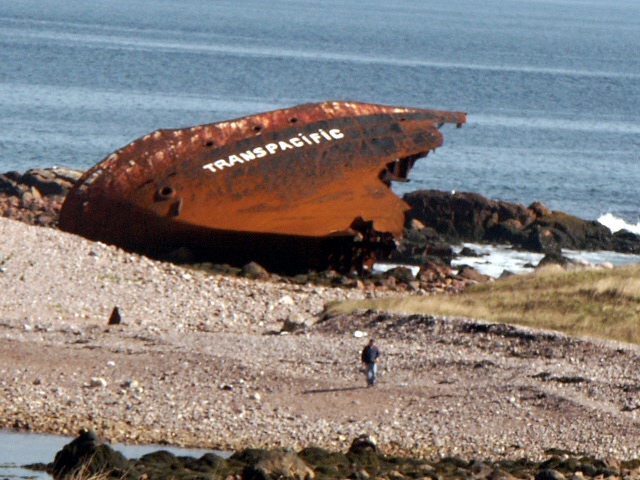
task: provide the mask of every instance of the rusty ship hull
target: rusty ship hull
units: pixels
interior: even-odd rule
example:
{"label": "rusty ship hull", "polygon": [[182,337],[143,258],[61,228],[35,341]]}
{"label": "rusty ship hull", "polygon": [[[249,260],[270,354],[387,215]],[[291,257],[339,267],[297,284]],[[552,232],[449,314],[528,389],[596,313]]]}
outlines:
{"label": "rusty ship hull", "polygon": [[175,130],[157,130],[121,148],[87,171],[66,197],[60,213],[60,229],[161,259],[179,250],[190,252],[194,260],[236,264],[256,261],[270,270],[290,273],[331,268],[345,272],[362,269],[394,248],[394,238],[401,236],[407,204],[391,191],[389,182],[406,180],[413,163],[444,142],[439,127],[448,122],[459,126],[466,121],[465,113],[397,107],[353,102],[323,102],[298,106],[216,123]]}

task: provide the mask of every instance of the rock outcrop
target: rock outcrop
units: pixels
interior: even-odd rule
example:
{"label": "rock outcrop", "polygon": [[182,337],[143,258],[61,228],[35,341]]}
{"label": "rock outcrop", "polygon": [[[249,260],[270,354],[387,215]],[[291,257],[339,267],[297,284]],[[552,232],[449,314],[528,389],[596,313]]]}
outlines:
{"label": "rock outcrop", "polygon": [[57,226],[59,212],[65,197],[69,190],[84,172],[72,169],[53,167],[55,168],[29,170],[23,174],[14,171],[0,174],[0,215],[34,225],[47,226]]}
{"label": "rock outcrop", "polygon": [[[475,242],[501,244],[509,244],[528,251],[554,253],[563,249],[588,250],[606,250],[627,253],[640,253],[640,236],[627,231],[613,233],[605,226],[596,221],[588,221],[562,212],[549,210],[543,203],[535,202],[528,207],[518,204],[492,200],[475,193],[457,192],[453,193],[434,190],[421,190],[405,194],[403,198],[412,208],[407,214],[406,229],[413,232],[407,236],[408,242],[425,239],[424,248],[438,248],[443,243]],[[409,243],[407,250],[415,253],[420,248]],[[415,227],[422,224],[422,228]]]}

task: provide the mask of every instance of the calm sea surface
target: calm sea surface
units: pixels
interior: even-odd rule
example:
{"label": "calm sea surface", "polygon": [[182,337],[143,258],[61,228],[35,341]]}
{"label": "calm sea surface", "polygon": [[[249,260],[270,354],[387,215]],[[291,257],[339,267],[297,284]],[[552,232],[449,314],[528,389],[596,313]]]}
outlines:
{"label": "calm sea surface", "polygon": [[426,188],[478,192],[492,198],[527,204],[537,199],[556,209],[593,220],[608,212],[632,226],[640,225],[640,153],[640,3],[636,0],[432,0],[272,1],[112,0],[103,3],[84,0],[1,0],[0,5],[0,171],[57,165],[86,169],[130,141],[158,128],[175,128],[211,122],[312,101],[344,99],[386,104],[467,111],[469,123],[460,130],[444,127],[446,145],[416,165],[409,184],[395,187],[397,192]]}

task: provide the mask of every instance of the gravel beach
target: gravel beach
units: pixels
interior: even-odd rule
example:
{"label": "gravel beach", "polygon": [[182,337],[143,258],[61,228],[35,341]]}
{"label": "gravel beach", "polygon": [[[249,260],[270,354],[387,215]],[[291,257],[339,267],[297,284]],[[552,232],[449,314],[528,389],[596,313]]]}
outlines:
{"label": "gravel beach", "polygon": [[[633,345],[568,337],[561,334],[485,323],[479,320],[391,315],[372,312],[329,318],[321,316],[327,302],[389,293],[229,277],[156,261],[53,229],[0,218],[0,427],[72,435],[82,428],[90,428],[112,442],[168,444],[230,450],[252,447],[288,446],[297,449],[312,445],[343,451],[362,432],[376,436],[381,452],[435,458],[453,454],[469,458],[542,458],[548,448],[621,459],[640,458],[638,431],[640,416],[640,350]],[[369,336],[375,336],[382,351],[379,385],[367,389],[358,356]],[[117,305],[122,323],[107,325],[112,311]],[[294,331],[282,333],[286,321],[302,326]]]}

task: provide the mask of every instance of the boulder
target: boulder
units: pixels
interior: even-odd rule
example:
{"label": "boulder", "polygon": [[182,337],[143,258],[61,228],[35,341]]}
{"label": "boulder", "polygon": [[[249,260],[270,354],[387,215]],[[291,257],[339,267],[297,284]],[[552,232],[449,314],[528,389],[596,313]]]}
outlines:
{"label": "boulder", "polygon": [[377,443],[374,437],[368,434],[361,434],[353,440],[351,444],[349,449],[349,453],[360,454],[367,451],[376,452],[377,450]]}
{"label": "boulder", "polygon": [[81,176],[83,172],[76,170],[55,167],[48,169],[31,169],[23,174],[13,171],[0,174],[0,215],[34,225],[47,226],[57,226],[59,211],[66,195],[69,190]]}
{"label": "boulder", "polygon": [[27,193],[37,197],[58,197],[58,200],[62,200],[66,195],[69,190],[82,175],[82,171],[57,167],[44,169],[39,168],[28,170],[23,174],[13,171],[0,174],[0,194],[21,197]]}
{"label": "boulder", "polygon": [[563,474],[557,471],[552,469],[544,470],[537,473],[534,480],[564,480],[567,478]]}
{"label": "boulder", "polygon": [[491,277],[480,273],[476,269],[468,265],[464,265],[459,268],[458,277],[467,280],[478,283],[482,283],[491,281]]}
{"label": "boulder", "polygon": [[443,240],[435,229],[431,228],[420,227],[421,223],[415,220],[410,224],[414,227],[408,227],[404,229],[403,238],[399,240],[397,248],[390,255],[389,262],[402,264],[419,266],[424,262],[427,257],[436,257],[442,259],[445,263],[450,264],[454,254],[452,247],[448,242]]}
{"label": "boulder", "polygon": [[213,453],[206,453],[198,459],[187,457],[181,458],[185,468],[194,472],[209,473],[213,473],[217,474],[215,478],[224,478],[223,473],[228,470],[228,465],[225,459]]}
{"label": "boulder", "polygon": [[299,452],[299,456],[309,465],[310,465],[319,476],[328,476],[342,478],[346,477],[351,468],[351,464],[346,455],[340,452],[333,452],[317,447],[308,447]]}
{"label": "boulder", "polygon": [[250,262],[242,267],[242,275],[246,277],[251,279],[255,279],[266,280],[270,278],[269,272],[263,267],[259,264],[255,262]]}
{"label": "boulder", "polygon": [[[560,212],[552,212],[546,215],[538,217],[532,226],[524,230],[529,232],[528,239],[533,242],[537,235],[541,241],[538,251],[547,252],[564,248],[583,250],[613,250],[613,234],[607,227],[596,221],[588,221]],[[549,244],[545,245],[545,237]]]}
{"label": "boulder", "polygon": [[431,283],[444,281],[448,278],[454,278],[454,272],[452,268],[441,261],[437,259],[427,259],[420,268],[420,269],[417,275],[417,279],[423,282]]}
{"label": "boulder", "polygon": [[349,449],[347,456],[352,466],[358,474],[355,478],[362,478],[368,476],[377,476],[381,467],[381,459],[378,453],[377,443],[374,437],[368,434],[362,434],[353,440]]}
{"label": "boulder", "polygon": [[415,280],[415,277],[411,269],[407,267],[398,266],[387,270],[384,275],[387,276],[392,277],[396,279],[397,283],[409,284]]}
{"label": "boulder", "polygon": [[568,268],[573,267],[579,265],[575,261],[565,256],[560,253],[548,253],[538,262],[537,268],[550,265],[558,265],[564,268]]}
{"label": "boulder", "polygon": [[92,430],[83,429],[79,432],[79,436],[57,453],[53,463],[48,470],[55,479],[84,478],[95,476],[101,474],[110,477],[123,478],[129,469],[129,462],[123,455],[102,442]]}
{"label": "boulder", "polygon": [[617,252],[623,253],[636,254],[640,254],[640,235],[631,232],[627,230],[621,230],[613,233],[613,250]]}
{"label": "boulder", "polygon": [[315,477],[315,473],[296,453],[288,449],[265,450],[255,465],[249,465],[243,470],[242,477],[243,480],[310,480]]}

